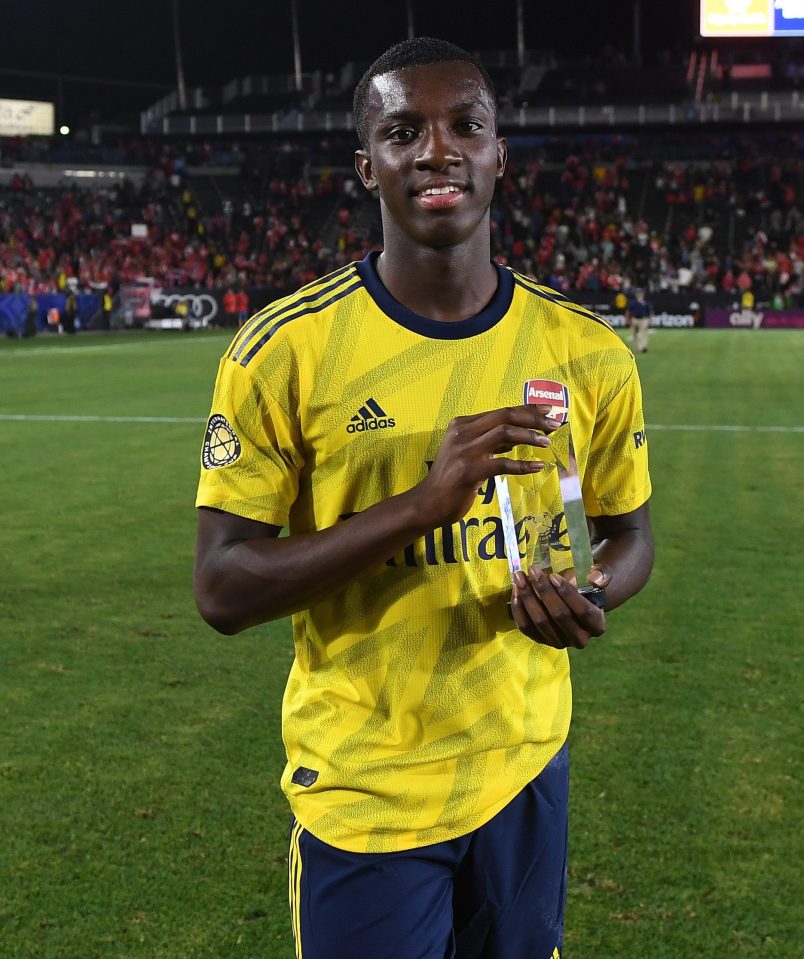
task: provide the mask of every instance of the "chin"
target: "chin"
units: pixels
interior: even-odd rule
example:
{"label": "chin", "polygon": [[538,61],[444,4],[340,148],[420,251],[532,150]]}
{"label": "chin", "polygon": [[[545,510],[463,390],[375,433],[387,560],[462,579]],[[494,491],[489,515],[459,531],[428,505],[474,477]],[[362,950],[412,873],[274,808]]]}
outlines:
{"label": "chin", "polygon": [[410,234],[411,238],[424,245],[437,249],[441,249],[459,246],[468,242],[475,238],[482,225],[482,221],[469,224],[462,224],[450,221],[446,217],[440,222],[431,222],[421,229],[417,229]]}

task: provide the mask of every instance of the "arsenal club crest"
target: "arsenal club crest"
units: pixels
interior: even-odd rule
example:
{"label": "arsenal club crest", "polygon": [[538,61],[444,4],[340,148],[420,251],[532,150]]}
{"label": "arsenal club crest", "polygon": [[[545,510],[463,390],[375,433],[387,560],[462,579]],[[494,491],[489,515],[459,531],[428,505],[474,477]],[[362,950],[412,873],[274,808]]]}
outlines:
{"label": "arsenal club crest", "polygon": [[551,406],[550,416],[561,425],[567,422],[569,409],[569,394],[568,387],[560,382],[540,379],[535,379],[524,382],[524,404]]}

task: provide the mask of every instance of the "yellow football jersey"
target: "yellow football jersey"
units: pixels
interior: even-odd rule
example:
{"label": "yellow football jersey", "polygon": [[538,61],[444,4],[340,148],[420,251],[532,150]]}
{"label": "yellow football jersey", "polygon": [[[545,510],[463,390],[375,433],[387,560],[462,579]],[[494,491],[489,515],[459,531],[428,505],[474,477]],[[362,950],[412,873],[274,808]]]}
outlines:
{"label": "yellow football jersey", "polygon": [[[302,533],[350,522],[348,517],[417,484],[426,476],[451,418],[545,399],[571,423],[587,514],[622,514],[641,506],[650,494],[641,394],[634,356],[602,319],[509,269],[498,267],[498,291],[482,313],[459,323],[440,323],[413,314],[391,296],[377,276],[374,253],[272,304],[245,323],[221,361],[204,445],[197,503]],[[341,849],[375,852],[416,847],[460,836],[487,822],[539,773],[566,740],[571,702],[568,653],[533,642],[515,629],[506,609],[512,587],[493,479],[480,489],[473,508],[459,523],[433,531],[348,587],[293,616],[295,657],[284,697],[282,723],[288,762],[281,783],[297,819],[316,837]],[[532,478],[537,502],[527,506],[561,537],[560,499],[554,472]]]}

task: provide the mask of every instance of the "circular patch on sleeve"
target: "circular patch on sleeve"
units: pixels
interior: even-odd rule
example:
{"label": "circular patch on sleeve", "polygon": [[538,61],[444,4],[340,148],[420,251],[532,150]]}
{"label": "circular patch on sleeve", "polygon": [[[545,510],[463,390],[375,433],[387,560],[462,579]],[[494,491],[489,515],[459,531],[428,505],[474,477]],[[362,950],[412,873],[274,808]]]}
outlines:
{"label": "circular patch on sleeve", "polygon": [[213,414],[209,419],[203,445],[202,456],[202,463],[205,469],[210,470],[229,465],[237,460],[241,452],[241,444],[233,429],[225,417],[220,414]]}

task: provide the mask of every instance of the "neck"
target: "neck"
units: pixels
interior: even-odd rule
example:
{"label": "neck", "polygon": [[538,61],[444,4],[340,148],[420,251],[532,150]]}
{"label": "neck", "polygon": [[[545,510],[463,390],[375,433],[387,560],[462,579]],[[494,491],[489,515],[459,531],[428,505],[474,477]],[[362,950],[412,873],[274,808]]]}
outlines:
{"label": "neck", "polygon": [[478,314],[485,308],[496,292],[498,280],[496,270],[491,261],[488,234],[484,236],[485,242],[480,242],[475,238],[458,246],[435,249],[411,242],[406,238],[386,231],[384,249],[377,262],[377,271],[383,283],[393,297],[414,313],[433,320],[445,322],[462,321]]}

